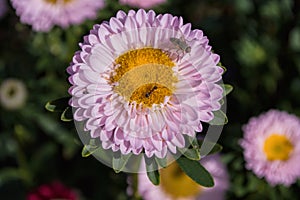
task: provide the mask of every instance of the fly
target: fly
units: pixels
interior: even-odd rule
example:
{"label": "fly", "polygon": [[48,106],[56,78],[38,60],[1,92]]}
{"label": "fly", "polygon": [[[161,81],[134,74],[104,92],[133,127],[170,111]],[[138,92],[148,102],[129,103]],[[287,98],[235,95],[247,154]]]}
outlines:
{"label": "fly", "polygon": [[181,50],[184,53],[190,53],[191,51],[191,45],[190,47],[183,36],[179,38],[172,37],[170,38],[170,42],[175,46],[176,46],[178,50],[177,51]]}
{"label": "fly", "polygon": [[156,90],[157,88],[157,86],[154,86],[150,91],[145,94],[146,97],[149,98],[152,92]]}

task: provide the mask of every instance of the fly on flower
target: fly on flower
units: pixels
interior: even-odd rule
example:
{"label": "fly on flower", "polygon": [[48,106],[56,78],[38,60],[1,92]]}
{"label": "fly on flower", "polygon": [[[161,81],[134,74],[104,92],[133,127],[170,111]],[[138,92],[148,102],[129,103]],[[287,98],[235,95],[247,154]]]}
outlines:
{"label": "fly on flower", "polygon": [[175,38],[171,37],[170,40],[173,44],[181,50],[185,52],[186,53],[190,53],[191,51],[191,46],[189,46],[183,36],[179,38]]}
{"label": "fly on flower", "polygon": [[145,96],[148,97],[150,97],[151,93],[155,91],[157,88],[157,86],[155,86],[148,92],[147,92]]}
{"label": "fly on flower", "polygon": [[[190,53],[191,51],[191,47],[187,42],[183,36],[182,36],[179,38],[171,37],[170,40],[173,45],[177,48],[177,53],[179,54],[181,51],[181,54]],[[180,56],[183,57],[183,56],[184,55]]]}

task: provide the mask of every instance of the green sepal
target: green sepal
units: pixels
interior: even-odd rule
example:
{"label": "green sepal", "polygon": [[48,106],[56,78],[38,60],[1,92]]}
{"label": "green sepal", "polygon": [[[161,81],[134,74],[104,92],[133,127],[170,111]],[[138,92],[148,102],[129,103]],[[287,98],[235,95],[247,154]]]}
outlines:
{"label": "green sepal", "polygon": [[82,157],[87,157],[94,153],[97,149],[99,147],[92,147],[89,145],[84,145],[83,149],[82,150],[82,154],[81,152]]}
{"label": "green sepal", "polygon": [[147,175],[150,181],[155,185],[159,185],[160,181],[160,175],[158,170],[158,166],[154,158],[145,158],[146,169],[147,171]]}
{"label": "green sepal", "polygon": [[228,119],[226,115],[222,110],[217,110],[219,111],[213,111],[214,117],[209,123],[211,125],[223,125],[228,123]]}
{"label": "green sepal", "polygon": [[113,154],[112,150],[108,150],[104,149],[103,148],[101,144],[100,143],[94,152],[93,150],[93,154],[92,152],[93,156],[96,156],[94,157],[99,158],[107,163],[111,163],[112,165],[112,160]]}
{"label": "green sepal", "polygon": [[[217,153],[221,151],[222,151],[223,147],[219,144],[218,143],[214,143],[206,141],[205,142],[205,143],[209,143],[210,146],[213,146],[211,150],[206,154],[205,155],[209,155]],[[199,145],[202,146],[204,141],[202,140],[198,140]],[[200,156],[204,156],[204,155],[203,153],[202,155],[200,150]]]}
{"label": "green sepal", "polygon": [[155,159],[158,165],[164,168],[168,167],[167,166],[167,158],[165,157],[166,158],[161,158],[155,157]]}
{"label": "green sepal", "polygon": [[191,160],[195,160],[199,161],[201,157],[200,155],[200,151],[199,148],[181,148],[183,149],[178,149],[184,156]]}
{"label": "green sepal", "polygon": [[62,97],[64,98],[60,98],[52,101],[47,102],[45,106],[46,109],[51,112],[63,112],[66,108],[67,107],[69,106],[68,102],[69,102],[70,97]]}
{"label": "green sepal", "polygon": [[176,161],[182,170],[193,180],[197,183],[205,187],[212,187],[214,186],[214,182],[213,178],[209,172],[201,165],[199,161],[191,160],[185,157],[186,156],[180,156]]}
{"label": "green sepal", "polygon": [[72,110],[70,106],[69,106],[66,108],[65,109],[61,115],[61,120],[65,122],[68,122],[73,120],[73,115]]}
{"label": "green sepal", "polygon": [[184,148],[178,149],[180,153],[184,155],[186,157],[192,160],[200,160],[201,158],[200,154],[200,150],[199,146],[200,147],[198,143],[196,138],[195,137],[191,137],[187,136],[186,135],[185,140],[188,144],[190,144],[188,148]]}
{"label": "green sepal", "polygon": [[219,102],[221,106],[225,103],[225,102],[223,97],[220,101],[219,99]]}
{"label": "green sepal", "polygon": [[82,157],[87,157],[91,155],[92,154],[91,151],[90,151],[88,146],[90,145],[84,145],[84,146],[81,153]]}
{"label": "green sepal", "polygon": [[227,71],[226,67],[221,64],[223,63],[220,62],[216,65],[222,68],[224,70],[223,74]]}
{"label": "green sepal", "polygon": [[89,144],[85,145],[84,146],[82,150],[82,157],[87,157],[94,153],[97,149],[101,148],[100,146],[96,145],[96,140],[94,139],[90,139]]}
{"label": "green sepal", "polygon": [[200,147],[198,141],[195,137],[190,137],[188,136],[189,145],[190,143],[192,147],[196,149],[200,149],[198,148]]}
{"label": "green sepal", "polygon": [[127,163],[132,154],[133,153],[131,153],[124,155],[122,154],[118,151],[113,153],[112,166],[115,172],[118,173],[122,171]]}
{"label": "green sepal", "polygon": [[221,84],[221,88],[222,87],[224,91],[223,92],[223,96],[226,96],[233,91],[233,86],[229,84]]}

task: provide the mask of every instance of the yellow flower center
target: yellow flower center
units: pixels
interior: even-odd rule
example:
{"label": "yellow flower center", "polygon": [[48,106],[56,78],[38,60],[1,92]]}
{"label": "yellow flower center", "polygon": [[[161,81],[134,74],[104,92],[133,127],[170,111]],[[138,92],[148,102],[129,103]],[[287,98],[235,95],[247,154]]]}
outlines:
{"label": "yellow flower center", "polygon": [[[58,0],[44,0],[47,2],[51,4],[56,4]],[[61,1],[65,4],[70,2],[71,1],[73,0],[63,0]]]}
{"label": "yellow flower center", "polygon": [[164,191],[175,199],[176,198],[190,197],[194,197],[199,195],[202,189],[202,187],[195,182],[184,173],[180,168],[176,162],[174,162],[166,168],[162,168],[160,171],[161,181],[161,186]]}
{"label": "yellow flower center", "polygon": [[286,136],[278,134],[272,134],[272,135],[268,137],[265,141],[263,149],[267,158],[269,161],[280,160],[284,161],[290,158],[289,157],[289,156],[293,149],[293,146],[289,139]]}
{"label": "yellow flower center", "polygon": [[143,49],[132,50],[125,53],[118,57],[115,61],[117,67],[114,72],[111,76],[110,81],[113,84],[115,84],[114,91],[119,94],[123,96],[127,101],[132,102],[134,101],[138,104],[142,103],[145,107],[150,107],[154,104],[158,104],[163,103],[166,96],[170,96],[173,92],[174,88],[174,83],[177,82],[177,78],[174,76],[172,68],[175,65],[166,53],[159,49],[149,48],[141,48]]}

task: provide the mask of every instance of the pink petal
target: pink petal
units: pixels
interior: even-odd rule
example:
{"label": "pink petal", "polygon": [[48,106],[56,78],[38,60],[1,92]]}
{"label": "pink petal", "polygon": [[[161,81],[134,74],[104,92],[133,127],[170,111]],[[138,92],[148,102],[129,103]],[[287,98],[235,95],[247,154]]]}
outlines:
{"label": "pink petal", "polygon": [[177,133],[175,136],[174,138],[173,136],[172,142],[171,140],[172,144],[173,144],[178,147],[181,148],[183,148],[185,145],[185,140],[182,134],[181,133]]}
{"label": "pink petal", "polygon": [[155,147],[157,151],[161,151],[162,149],[162,139],[157,135],[159,134],[154,134],[151,138],[152,143],[154,147]]}
{"label": "pink petal", "polygon": [[114,17],[112,17],[109,22],[109,24],[111,28],[115,33],[119,33],[119,32],[123,31],[124,27],[123,23],[121,21]]}
{"label": "pink petal", "polygon": [[109,141],[111,138],[113,134],[113,132],[111,131],[102,130],[100,134],[100,139],[102,142],[102,144]]}

